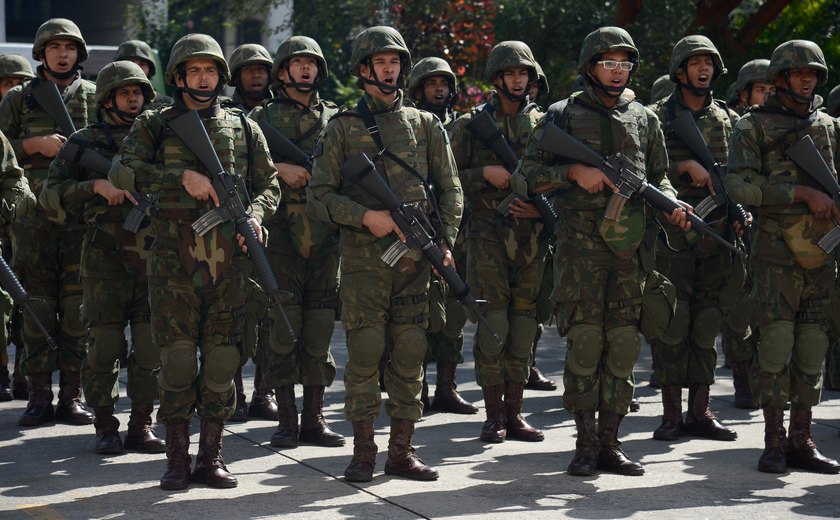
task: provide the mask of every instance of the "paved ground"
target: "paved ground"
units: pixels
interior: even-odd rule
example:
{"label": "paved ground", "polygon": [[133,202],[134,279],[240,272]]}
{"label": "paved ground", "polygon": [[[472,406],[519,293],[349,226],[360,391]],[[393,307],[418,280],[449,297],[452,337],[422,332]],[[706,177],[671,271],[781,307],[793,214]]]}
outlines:
{"label": "paved ground", "polygon": [[[430,414],[419,423],[415,443],[424,460],[439,469],[442,478],[432,483],[418,483],[383,475],[388,423],[383,415],[377,422],[378,470],[373,482],[357,486],[340,478],[353,450],[350,445],[331,449],[306,446],[281,451],[267,445],[275,425],[261,420],[228,426],[223,454],[241,483],[235,490],[216,490],[197,485],[181,492],[161,491],[157,485],[164,468],[165,455],[143,456],[134,453],[107,458],[93,454],[93,428],[60,425],[24,430],[16,426],[24,402],[0,403],[0,518],[126,518],[130,519],[316,517],[320,518],[444,518],[448,517],[515,518],[776,518],[840,516],[840,477],[793,472],[778,476],[760,473],[754,468],[763,446],[763,427],[760,412],[734,409],[730,370],[718,369],[718,383],[712,388],[714,410],[739,433],[739,441],[727,443],[695,439],[667,444],[650,439],[661,412],[658,393],[646,386],[650,365],[649,350],[644,348],[637,372],[642,409],[625,419],[622,438],[625,451],[646,465],[644,477],[622,477],[604,473],[591,478],[574,478],[564,473],[574,450],[574,423],[562,408],[561,392],[526,392],[525,410],[530,422],[546,431],[543,443],[508,442],[489,446],[477,440],[484,414],[468,417],[445,414]],[[823,392],[823,403],[815,409],[814,438],[825,454],[840,459],[840,392]],[[335,429],[348,436],[352,433],[342,414],[342,368],[347,355],[340,329],[333,338],[340,376],[328,393],[326,416]],[[538,363],[554,380],[561,381],[564,344],[553,331],[545,333]],[[466,352],[467,361],[459,370],[460,389],[469,400],[481,402],[481,391],[475,384],[471,352]],[[128,402],[124,399],[117,405],[124,425],[127,420]],[[198,423],[193,421],[192,454],[196,451]],[[253,374],[253,365],[246,366],[246,374]]]}

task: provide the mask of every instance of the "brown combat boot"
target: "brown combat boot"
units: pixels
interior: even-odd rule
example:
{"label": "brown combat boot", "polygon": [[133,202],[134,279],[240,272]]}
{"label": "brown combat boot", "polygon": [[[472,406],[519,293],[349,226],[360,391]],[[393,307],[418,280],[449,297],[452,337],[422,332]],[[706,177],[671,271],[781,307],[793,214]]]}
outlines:
{"label": "brown combat boot", "polygon": [[196,459],[196,465],[191,477],[193,482],[202,483],[214,488],[233,488],[238,486],[237,478],[228,471],[221,456],[222,438],[225,424],[221,422],[213,422],[202,419],[200,425],[199,449]]}
{"label": "brown combat boot", "polygon": [[94,421],[96,436],[94,451],[98,454],[114,455],[124,453],[123,444],[118,433],[119,427],[119,421],[114,415],[114,406],[94,407],[95,416]]}
{"label": "brown combat boot", "polygon": [[300,425],[299,441],[316,444],[325,447],[339,447],[345,445],[345,438],[328,427],[323,416],[323,410],[325,387],[321,385],[304,385],[303,406]]}
{"label": "brown combat boot", "polygon": [[763,412],[765,424],[765,448],[758,462],[758,470],[762,472],[771,473],[783,473],[787,470],[786,440],[786,434],[784,426],[784,410],[777,408],[764,408]]}
{"label": "brown combat boot", "polygon": [[258,365],[255,370],[254,385],[254,391],[252,395],[252,400],[248,408],[248,416],[269,421],[279,421],[279,412],[273,389],[265,387],[262,376],[262,370]]}
{"label": "brown combat boot", "polygon": [[436,480],[439,476],[437,471],[423,463],[416,454],[415,448],[410,444],[415,430],[415,421],[407,419],[392,418],[387,460],[385,466],[384,472],[388,475],[398,476],[413,480],[424,481]]}
{"label": "brown combat boot", "polygon": [[589,410],[575,413],[574,417],[577,433],[575,455],[568,467],[567,471],[570,475],[581,476],[591,476],[595,474],[599,455],[599,441],[596,427],[595,410]]}
{"label": "brown combat boot", "polygon": [[685,427],[682,414],[682,387],[678,385],[665,385],[661,387],[661,394],[663,406],[663,410],[662,421],[660,425],[653,433],[654,440],[672,441],[676,440],[686,435]]}
{"label": "brown combat boot", "polygon": [[436,411],[467,415],[478,414],[478,408],[465,400],[457,390],[456,380],[456,365],[453,363],[442,362],[437,364],[437,383],[434,398],[431,404],[431,409]]}
{"label": "brown combat boot", "polygon": [[237,370],[234,376],[235,394],[236,392],[236,400],[234,412],[227,420],[229,422],[248,422],[248,405],[244,391],[244,385],[241,365]]}
{"label": "brown combat boot", "polygon": [[86,410],[82,404],[81,383],[80,372],[60,371],[60,386],[58,398],[58,403],[55,412],[55,417],[57,421],[68,424],[77,425],[85,425],[93,423],[93,414]]}
{"label": "brown combat boot", "polygon": [[166,454],[167,458],[166,471],[160,481],[160,488],[167,490],[178,490],[187,488],[191,480],[189,446],[190,442],[189,433],[190,422],[186,421],[179,421],[166,425]]}
{"label": "brown combat boot", "polygon": [[142,453],[164,453],[166,450],[166,444],[164,440],[157,437],[152,426],[152,414],[154,407],[153,403],[140,403],[132,402],[130,416],[128,424],[128,432],[125,439],[124,446],[126,450],[138,451]]}
{"label": "brown combat boot", "polygon": [[284,385],[276,388],[276,395],[279,415],[278,426],[270,441],[271,446],[289,448],[297,446],[299,433],[297,409],[295,402],[294,385]]}
{"label": "brown combat boot", "polygon": [[701,384],[691,384],[689,387],[689,400],[685,423],[686,434],[715,440],[726,441],[733,441],[737,439],[737,434],[734,430],[724,427],[718,420],[710,409],[709,385]]}
{"label": "brown combat boot", "polygon": [[823,455],[812,440],[812,412],[810,408],[792,407],[791,412],[789,436],[787,442],[787,467],[795,468],[817,473],[830,474],[840,473],[840,463]]}
{"label": "brown combat boot", "polygon": [[506,386],[505,399],[506,420],[507,432],[506,438],[530,442],[539,442],[544,440],[544,435],[542,431],[529,425],[522,416],[521,412],[523,404],[523,397],[525,384],[508,381]]}
{"label": "brown combat boot", "polygon": [[630,460],[620,447],[618,436],[620,423],[623,417],[617,413],[601,411],[599,415],[598,431],[599,443],[598,469],[626,476],[640,476],[644,474],[644,469],[641,464]]}
{"label": "brown combat boot", "polygon": [[750,361],[741,361],[739,362],[733,362],[732,367],[733,382],[735,391],[734,396],[734,404],[736,408],[754,410],[759,408],[753,396],[750,388],[748,375],[749,373]]}
{"label": "brown combat boot", "polygon": [[18,422],[19,426],[26,427],[37,427],[54,421],[55,417],[55,411],[52,404],[53,394],[51,388],[51,382],[52,375],[49,371],[32,374],[27,377],[29,401],[25,410]]}
{"label": "brown combat boot", "polygon": [[503,400],[504,390],[504,384],[482,387],[485,405],[486,419],[481,430],[480,440],[491,443],[503,443],[507,435],[505,412],[505,404]]}
{"label": "brown combat boot", "polygon": [[345,479],[351,482],[370,482],[373,477],[373,473],[375,466],[377,450],[377,446],[374,441],[374,421],[372,418],[362,421],[352,421],[354,450],[352,458],[344,473]]}
{"label": "brown combat boot", "polygon": [[538,326],[537,331],[532,347],[532,353],[529,371],[529,376],[525,388],[541,391],[552,391],[557,389],[557,386],[555,382],[546,378],[536,366],[536,361],[537,345],[542,334],[542,328]]}

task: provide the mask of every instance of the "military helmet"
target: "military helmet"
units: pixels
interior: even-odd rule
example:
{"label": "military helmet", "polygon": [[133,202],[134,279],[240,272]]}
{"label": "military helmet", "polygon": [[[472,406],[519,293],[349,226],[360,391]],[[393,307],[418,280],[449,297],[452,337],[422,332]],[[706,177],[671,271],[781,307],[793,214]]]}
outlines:
{"label": "military helmet", "polygon": [[433,76],[444,76],[449,83],[450,93],[450,98],[454,97],[457,93],[457,79],[448,62],[438,57],[429,57],[418,61],[411,70],[409,77],[407,92],[411,98],[420,99],[420,97],[415,95],[416,91],[421,88],[424,80]]}
{"label": "military helmet", "polygon": [[143,90],[144,98],[144,103],[149,103],[154,99],[155,95],[154,89],[141,68],[136,63],[126,60],[120,60],[105,65],[99,73],[96,80],[95,100],[99,105],[103,105],[113,91],[118,88],[129,85],[139,84]]}
{"label": "military helmet", "polygon": [[145,42],[141,40],[126,40],[120,44],[113,59],[114,61],[127,60],[141,60],[147,63],[149,67],[149,77],[153,76],[156,71],[154,54],[150,46]]}
{"label": "military helmet", "polygon": [[639,52],[633,41],[632,37],[623,28],[617,27],[601,27],[588,34],[584,40],[578,62],[578,72],[582,77],[586,77],[589,66],[597,61],[601,54],[612,51],[625,51],[629,53],[629,60],[634,63],[638,63],[639,59]]}
{"label": "military helmet", "polygon": [[86,44],[78,27],[73,21],[62,18],[53,18],[43,23],[38,29],[36,33],[32,51],[32,56],[34,60],[41,61],[41,56],[45,49],[48,42],[57,39],[64,39],[74,41],[78,46],[78,59],[77,63],[82,63],[87,59],[88,55]]}
{"label": "military helmet", "polygon": [[34,75],[32,68],[29,62],[25,57],[18,54],[7,54],[3,55],[0,55],[0,78],[9,78],[32,79]]}
{"label": "military helmet", "polygon": [[667,97],[673,93],[675,85],[670,79],[669,74],[664,74],[655,80],[652,86],[651,90],[650,103],[655,103],[658,101]]}
{"label": "military helmet", "polygon": [[533,79],[536,79],[537,73],[537,63],[529,46],[523,42],[519,41],[503,41],[492,48],[485,70],[484,79],[488,82],[492,83],[497,74],[502,71],[518,67],[523,67],[528,69]]}
{"label": "military helmet", "polygon": [[277,50],[271,69],[271,79],[272,83],[278,82],[278,76],[281,66],[293,57],[298,56],[311,57],[317,59],[319,73],[316,81],[323,81],[327,79],[329,75],[328,66],[322,51],[319,45],[314,39],[304,36],[292,36],[281,43]]}
{"label": "military helmet", "polygon": [[165,79],[168,84],[175,85],[175,75],[178,67],[191,59],[213,59],[219,63],[220,71],[220,79],[219,86],[226,84],[231,76],[227,62],[217,41],[209,35],[197,33],[192,33],[182,37],[174,44],[166,70]]}
{"label": "military helmet", "polygon": [[820,47],[814,42],[806,40],[790,40],[778,46],[772,53],[767,70],[767,81],[772,83],[777,75],[788,69],[807,67],[816,70],[818,74],[818,86],[826,82],[828,72],[827,63]]}
{"label": "military helmet", "polygon": [[571,84],[570,89],[572,93],[584,90],[585,86],[585,81],[584,76],[578,74],[575,78]]}
{"label": "military helmet", "polygon": [[547,94],[549,91],[549,87],[548,83],[547,78],[542,68],[539,63],[535,61],[535,67],[539,89],[541,94]]}
{"label": "military helmet", "polygon": [[376,53],[395,52],[399,54],[403,62],[401,74],[407,74],[412,65],[410,53],[401,34],[394,27],[384,26],[376,26],[364,30],[355,38],[352,45],[351,62],[355,75],[359,74],[357,66]]}
{"label": "military helmet", "polygon": [[678,84],[677,74],[689,57],[708,54],[711,55],[714,67],[713,81],[723,74],[727,72],[720,53],[710,39],[705,36],[699,35],[691,35],[683,38],[676,43],[671,54],[669,69],[669,74],[671,81]]}
{"label": "military helmet", "polygon": [[830,91],[826,105],[826,109],[829,114],[833,117],[840,117],[840,85],[836,86]]}
{"label": "military helmet", "polygon": [[770,61],[766,59],[755,59],[744,64],[739,71],[738,76],[734,84],[737,94],[749,85],[756,82],[767,82],[767,71]]}
{"label": "military helmet", "polygon": [[237,79],[238,73],[242,68],[248,65],[264,65],[270,71],[273,63],[270,55],[267,49],[261,45],[257,44],[243,44],[236,48],[231,54],[229,64],[231,71],[231,77],[229,83],[230,86],[235,86],[234,83]]}

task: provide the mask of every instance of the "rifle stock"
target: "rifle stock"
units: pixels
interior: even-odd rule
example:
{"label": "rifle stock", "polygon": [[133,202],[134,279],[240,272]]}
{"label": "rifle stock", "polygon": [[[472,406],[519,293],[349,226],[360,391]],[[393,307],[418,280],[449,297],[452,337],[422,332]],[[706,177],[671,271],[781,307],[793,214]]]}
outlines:
{"label": "rifle stock", "polygon": [[20,282],[9,265],[0,253],[0,286],[9,293],[15,303],[23,309],[41,333],[46,339],[48,346],[53,350],[58,350],[59,346],[35,313],[30,304],[31,298]]}
{"label": "rifle stock", "polygon": [[[798,141],[785,150],[785,155],[816,182],[824,192],[831,196],[837,208],[840,209],[840,184],[823,158],[810,135],[806,135]],[[817,243],[829,255],[840,242],[840,224],[826,234]]]}
{"label": "rifle stock", "polygon": [[36,101],[58,125],[63,135],[67,138],[76,131],[73,121],[69,114],[56,84],[52,81],[39,79],[31,88],[31,94]]}

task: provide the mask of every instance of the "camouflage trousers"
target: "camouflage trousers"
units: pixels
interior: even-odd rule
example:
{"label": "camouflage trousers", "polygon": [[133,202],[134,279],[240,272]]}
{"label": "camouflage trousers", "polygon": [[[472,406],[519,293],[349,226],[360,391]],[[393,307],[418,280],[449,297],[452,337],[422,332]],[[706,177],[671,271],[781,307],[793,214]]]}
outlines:
{"label": "camouflage trousers", "polygon": [[345,416],[352,421],[360,421],[378,417],[380,408],[379,362],[386,345],[386,327],[390,339],[387,343],[390,358],[384,370],[384,381],[388,397],[385,409],[389,417],[413,420],[419,420],[423,410],[420,396],[422,388],[423,364],[427,352],[426,333],[428,322],[428,298],[430,267],[425,258],[414,262],[412,267],[400,270],[389,267],[378,258],[360,258],[342,254],[340,278],[342,310],[342,322],[347,332],[348,361],[345,372]]}
{"label": "camouflage trousers", "polygon": [[[427,335],[429,351],[426,357],[426,362],[434,361],[440,363],[457,365],[463,362],[463,329],[467,320],[466,310],[463,306],[451,292],[445,282],[433,276],[429,289],[430,301],[429,324]],[[458,271],[462,274],[466,265],[467,249],[467,241],[463,232],[458,233],[453,253]]]}
{"label": "camouflage trousers", "polygon": [[564,373],[564,406],[571,413],[594,410],[613,412],[624,416],[628,413],[634,390],[632,371],[640,351],[638,330],[641,308],[641,283],[645,279],[636,256],[621,260],[609,250],[603,240],[586,236],[580,232],[569,230],[566,237],[558,239],[558,248],[554,258],[555,287],[553,295],[558,332],[567,338],[567,349]]}
{"label": "camouflage trousers", "polygon": [[241,255],[235,256],[228,274],[214,284],[204,285],[188,276],[177,251],[155,245],[149,259],[149,298],[153,339],[161,351],[161,368],[158,380],[160,399],[157,421],[165,424],[189,420],[196,411],[204,419],[215,422],[224,422],[232,415],[235,407],[235,392],[233,377],[240,363],[241,355],[237,347],[241,339],[245,302],[250,283],[248,259]]}
{"label": "camouflage trousers", "polygon": [[749,277],[743,289],[735,299],[735,303],[726,313],[722,333],[722,345],[725,356],[733,363],[746,362],[751,361],[755,356],[757,345],[756,336],[750,323],[751,315],[751,301],[752,281]]}
{"label": "camouflage trousers", "polygon": [[[120,252],[109,235],[92,229],[86,234],[82,257],[82,278],[83,290],[82,319],[89,332],[87,354],[82,366],[82,383],[87,403],[94,407],[113,406],[119,399],[118,375],[120,366],[119,360],[127,355],[127,381],[126,392],[132,402],[152,403],[158,400],[158,376],[160,365],[160,349],[152,339],[148,294],[148,282],[145,275],[138,277],[126,270]],[[126,324],[130,325],[131,339],[131,352],[129,353],[124,331]]]}
{"label": "camouflage trousers", "polygon": [[836,266],[832,263],[813,269],[805,269],[797,265],[782,265],[754,257],[753,262],[754,281],[752,293],[753,322],[757,327],[758,346],[751,372],[751,391],[761,407],[783,408],[789,400],[794,407],[809,408],[819,403],[821,389],[822,367],[828,347],[828,335],[831,292],[836,280]]}
{"label": "camouflage trousers", "polygon": [[85,230],[82,226],[62,226],[50,223],[41,215],[42,220],[26,220],[11,227],[14,256],[13,264],[22,284],[27,290],[32,299],[30,305],[46,329],[50,331],[59,346],[58,350],[50,349],[46,338],[39,330],[30,316],[25,314],[22,334],[24,345],[20,369],[27,375],[42,372],[51,372],[57,370],[75,372],[80,371],[86,345],[86,331],[81,319],[82,288],[80,278],[80,260],[82,243]]}
{"label": "camouflage trousers", "polygon": [[838,276],[838,282],[834,289],[832,296],[829,317],[831,328],[829,332],[829,342],[830,346],[826,361],[826,377],[831,388],[840,388],[840,276]]}

